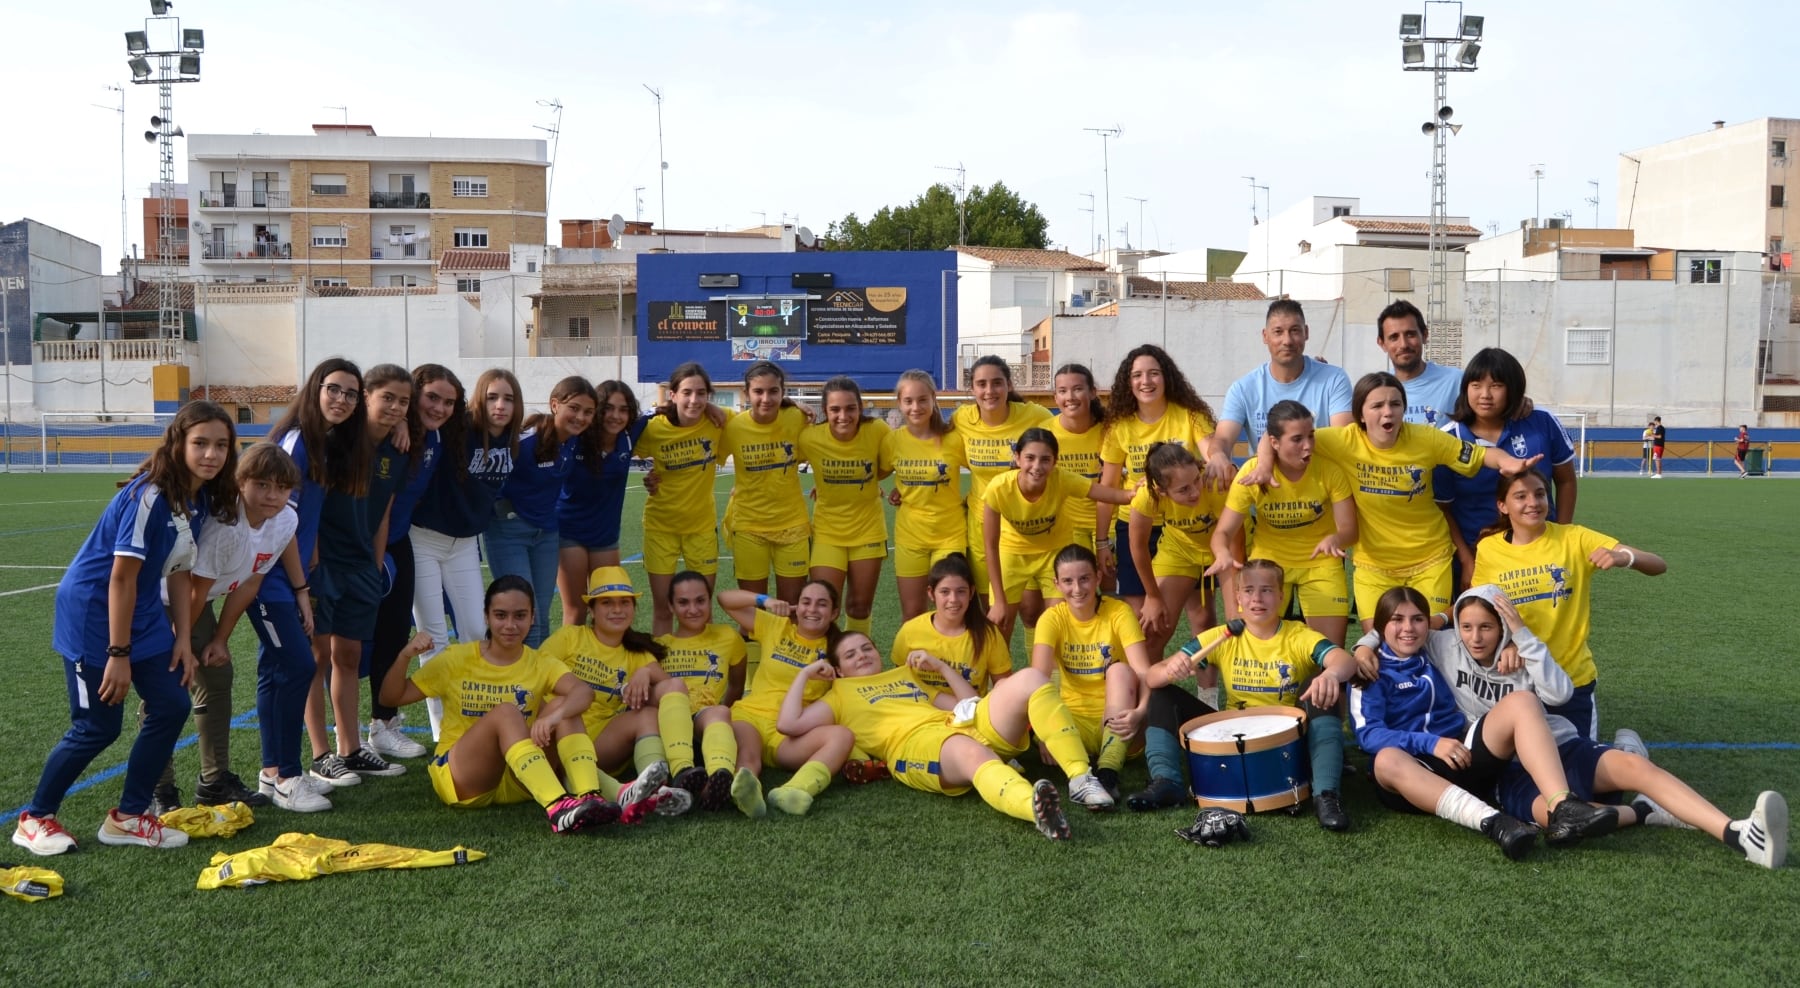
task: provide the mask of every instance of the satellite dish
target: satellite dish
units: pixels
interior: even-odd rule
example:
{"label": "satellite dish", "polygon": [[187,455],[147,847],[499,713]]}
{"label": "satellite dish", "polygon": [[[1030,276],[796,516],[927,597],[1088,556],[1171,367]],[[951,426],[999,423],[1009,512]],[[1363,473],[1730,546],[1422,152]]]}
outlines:
{"label": "satellite dish", "polygon": [[190,224],[193,231],[202,234],[207,233],[208,227],[204,221],[196,219]]}
{"label": "satellite dish", "polygon": [[803,246],[807,248],[812,248],[816,243],[816,236],[808,227],[802,226],[797,229],[796,234],[798,242]]}
{"label": "satellite dish", "polygon": [[615,241],[619,240],[622,236],[625,230],[625,221],[621,214],[615,212],[609,220],[607,224],[607,229],[610,237]]}

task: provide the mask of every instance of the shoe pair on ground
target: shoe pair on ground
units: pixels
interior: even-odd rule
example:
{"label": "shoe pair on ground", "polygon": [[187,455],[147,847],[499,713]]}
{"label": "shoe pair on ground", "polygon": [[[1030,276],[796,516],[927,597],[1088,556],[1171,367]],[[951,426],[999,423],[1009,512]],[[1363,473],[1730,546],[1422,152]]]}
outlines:
{"label": "shoe pair on ground", "polygon": [[[157,817],[147,812],[140,815],[122,815],[116,808],[108,812],[98,830],[97,839],[103,844],[118,846],[139,846],[170,849],[186,846],[189,835],[177,829],[164,826]],[[14,844],[40,856],[52,856],[78,849],[77,841],[61,825],[54,815],[38,817],[22,813],[11,838]]]}
{"label": "shoe pair on ground", "polygon": [[[1192,797],[1180,781],[1167,777],[1152,777],[1146,788],[1126,797],[1126,804],[1132,811],[1143,812],[1173,808],[1187,803]],[[1316,816],[1322,829],[1334,832],[1343,832],[1349,830],[1350,822],[1339,792],[1331,789],[1314,793],[1312,799]]]}

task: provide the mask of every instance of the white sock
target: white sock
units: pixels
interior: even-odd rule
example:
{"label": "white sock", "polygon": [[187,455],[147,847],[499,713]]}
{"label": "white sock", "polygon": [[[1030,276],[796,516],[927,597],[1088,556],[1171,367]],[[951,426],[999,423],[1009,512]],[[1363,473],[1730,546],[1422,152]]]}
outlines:
{"label": "white sock", "polygon": [[1450,784],[1441,795],[1435,810],[1436,816],[1479,832],[1486,821],[1497,814],[1497,810],[1466,790]]}

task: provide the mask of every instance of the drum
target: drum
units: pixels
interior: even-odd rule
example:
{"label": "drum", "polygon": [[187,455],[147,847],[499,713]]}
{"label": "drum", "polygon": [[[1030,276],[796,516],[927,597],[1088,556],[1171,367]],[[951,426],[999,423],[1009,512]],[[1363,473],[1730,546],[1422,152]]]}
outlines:
{"label": "drum", "polygon": [[1310,771],[1305,735],[1305,712],[1289,706],[1269,706],[1207,714],[1182,724],[1183,745],[1187,749],[1192,791],[1200,808],[1219,807],[1249,813],[1296,807],[1310,797]]}

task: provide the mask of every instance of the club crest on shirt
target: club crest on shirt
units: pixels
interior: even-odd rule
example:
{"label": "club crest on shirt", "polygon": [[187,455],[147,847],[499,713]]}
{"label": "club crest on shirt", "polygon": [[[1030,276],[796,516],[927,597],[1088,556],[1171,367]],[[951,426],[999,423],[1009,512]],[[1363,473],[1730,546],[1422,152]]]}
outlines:
{"label": "club crest on shirt", "polygon": [[1513,455],[1522,459],[1528,457],[1529,453],[1529,448],[1526,438],[1522,435],[1515,435],[1510,438],[1509,444]]}

